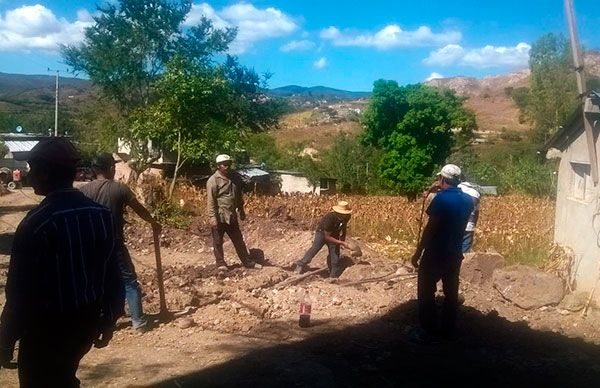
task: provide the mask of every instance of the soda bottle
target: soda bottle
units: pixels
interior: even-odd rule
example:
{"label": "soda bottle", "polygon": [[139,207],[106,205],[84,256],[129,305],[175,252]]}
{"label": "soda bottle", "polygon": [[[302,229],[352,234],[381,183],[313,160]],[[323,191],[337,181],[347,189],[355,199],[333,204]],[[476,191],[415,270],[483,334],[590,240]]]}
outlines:
{"label": "soda bottle", "polygon": [[299,320],[299,326],[303,328],[310,327],[310,322],[311,308],[312,302],[310,298],[308,290],[306,290],[304,294],[300,299]]}

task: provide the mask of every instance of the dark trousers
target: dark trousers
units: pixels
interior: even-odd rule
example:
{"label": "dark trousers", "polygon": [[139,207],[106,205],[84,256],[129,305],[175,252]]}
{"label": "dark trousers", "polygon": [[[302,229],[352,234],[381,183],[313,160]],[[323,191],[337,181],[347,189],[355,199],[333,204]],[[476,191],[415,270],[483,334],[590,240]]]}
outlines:
{"label": "dark trousers", "polygon": [[229,236],[235,248],[237,254],[242,264],[246,264],[250,261],[249,254],[240,229],[237,220],[233,220],[230,224],[218,222],[217,227],[212,227],[212,235],[214,251],[217,266],[226,265],[224,258],[223,243],[223,239],[225,232]]}
{"label": "dark trousers", "polygon": [[25,331],[20,341],[18,357],[18,374],[21,387],[79,387],[80,382],[75,375],[80,361],[90,349],[99,332],[100,310],[97,306],[92,306],[66,316],[44,317],[36,320],[36,324]]}
{"label": "dark trousers", "polygon": [[328,251],[327,264],[330,271],[330,277],[340,277],[342,270],[340,256],[340,246],[336,244],[326,243],[324,232],[320,231],[316,231],[312,245],[301,260],[297,262],[297,265],[303,266],[307,266],[321,249],[323,246],[327,245]]}
{"label": "dark trousers", "polygon": [[[421,328],[430,333],[437,334],[439,330],[442,335],[452,335],[456,328],[456,320],[458,305],[459,278],[461,262],[461,258],[449,258],[443,259],[436,257],[428,257],[424,254],[419,267],[418,274],[418,301],[419,319]],[[440,279],[443,284],[444,300],[443,305],[441,325],[438,325],[437,311],[435,299],[435,293],[437,289],[437,283]]]}

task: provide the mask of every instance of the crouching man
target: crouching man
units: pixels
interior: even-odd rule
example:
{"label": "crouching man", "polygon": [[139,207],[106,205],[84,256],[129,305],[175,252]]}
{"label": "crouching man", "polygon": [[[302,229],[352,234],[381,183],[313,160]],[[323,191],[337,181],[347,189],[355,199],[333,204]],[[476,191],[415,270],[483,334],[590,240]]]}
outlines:
{"label": "crouching man", "polygon": [[303,258],[297,262],[294,271],[295,273],[300,274],[305,271],[308,265],[325,244],[328,250],[327,264],[330,271],[330,277],[335,278],[339,277],[343,270],[341,265],[340,246],[349,247],[345,240],[346,239],[347,225],[351,217],[352,211],[347,201],[339,201],[338,204],[332,207],[332,211],[325,215],[320,221],[316,229],[313,244],[310,249],[306,252]]}

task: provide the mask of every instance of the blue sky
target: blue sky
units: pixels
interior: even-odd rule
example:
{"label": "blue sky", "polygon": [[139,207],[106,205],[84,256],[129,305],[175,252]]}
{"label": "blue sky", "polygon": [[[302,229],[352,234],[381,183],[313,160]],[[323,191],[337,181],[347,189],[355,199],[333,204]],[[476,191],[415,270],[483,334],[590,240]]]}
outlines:
{"label": "blue sky", "polygon": [[[463,75],[481,77],[526,68],[530,44],[546,32],[567,33],[563,0],[505,1],[495,0],[435,1],[369,1],[255,0],[251,1],[225,1],[195,2],[185,24],[192,26],[201,14],[211,18],[216,26],[236,26],[239,30],[239,36],[230,49],[246,65],[254,68],[260,73],[268,71],[274,74],[270,82],[271,87],[293,84],[305,86],[322,85],[351,90],[370,90],[374,80],[381,78],[397,80],[401,84],[420,82],[430,77]],[[98,1],[38,0],[29,1],[0,0],[0,72],[34,74],[47,74],[48,67],[66,72],[67,68],[61,61],[57,51],[58,44],[76,44],[82,40],[84,27],[89,26]],[[581,43],[588,48],[600,48],[600,0],[574,0]]]}

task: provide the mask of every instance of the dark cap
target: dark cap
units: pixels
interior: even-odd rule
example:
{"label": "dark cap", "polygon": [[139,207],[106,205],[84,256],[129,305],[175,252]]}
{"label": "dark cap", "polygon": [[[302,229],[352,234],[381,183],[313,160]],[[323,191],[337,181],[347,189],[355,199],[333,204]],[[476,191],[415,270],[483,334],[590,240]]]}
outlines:
{"label": "dark cap", "polygon": [[116,162],[111,153],[100,153],[93,159],[92,163],[92,167],[94,168],[98,168],[102,170],[108,169],[114,165],[116,164]]}
{"label": "dark cap", "polygon": [[68,139],[61,137],[53,137],[40,140],[32,149],[30,152],[28,160],[29,162],[36,161],[42,161],[51,163],[55,165],[73,168],[77,167],[81,159],[80,154],[74,146]]}

